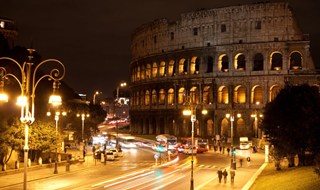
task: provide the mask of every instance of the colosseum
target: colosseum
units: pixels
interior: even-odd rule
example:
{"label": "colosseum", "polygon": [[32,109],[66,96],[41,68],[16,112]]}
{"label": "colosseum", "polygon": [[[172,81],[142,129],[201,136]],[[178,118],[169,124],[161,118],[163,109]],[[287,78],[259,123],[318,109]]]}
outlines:
{"label": "colosseum", "polygon": [[[194,135],[211,139],[218,136],[227,138],[245,136],[255,140],[263,138],[263,134],[259,127],[263,114],[264,105],[273,100],[279,91],[286,85],[294,85],[306,83],[319,89],[320,83],[320,76],[309,52],[310,42],[307,34],[303,34],[294,16],[292,8],[286,3],[258,3],[205,10],[200,10],[181,14],[180,19],[174,22],[170,22],[166,19],[158,19],[154,21],[140,26],[133,32],[131,45],[132,59],[130,64],[131,74],[131,95],[130,106],[131,128],[133,134],[160,134],[165,133],[181,137],[190,136],[194,125]],[[192,117],[183,115],[183,110],[191,108],[193,112]]]}

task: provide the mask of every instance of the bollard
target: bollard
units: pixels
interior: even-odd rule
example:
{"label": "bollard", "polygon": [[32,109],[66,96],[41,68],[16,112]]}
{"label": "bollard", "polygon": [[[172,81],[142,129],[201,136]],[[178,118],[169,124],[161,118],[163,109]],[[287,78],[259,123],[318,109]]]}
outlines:
{"label": "bollard", "polygon": [[29,157],[27,164],[28,167],[32,166],[31,165],[31,159]]}
{"label": "bollard", "polygon": [[39,157],[38,162],[39,165],[42,165],[42,159],[43,158]]}
{"label": "bollard", "polygon": [[66,171],[69,172],[70,170],[70,163],[68,161],[66,164]]}
{"label": "bollard", "polygon": [[15,161],[15,169],[19,169],[19,161]]}

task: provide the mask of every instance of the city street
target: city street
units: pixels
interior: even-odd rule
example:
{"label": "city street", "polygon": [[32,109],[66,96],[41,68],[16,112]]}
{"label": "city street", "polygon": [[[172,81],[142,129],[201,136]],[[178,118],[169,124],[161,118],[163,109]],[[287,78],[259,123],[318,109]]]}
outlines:
{"label": "city street", "polygon": [[[92,156],[86,156],[86,163],[71,165],[70,173],[65,171],[65,166],[58,166],[59,174],[53,174],[53,167],[33,170],[28,170],[28,189],[171,189],[190,189],[191,157],[180,153],[177,158],[168,162],[156,165],[154,157],[155,152],[150,149],[144,148],[138,148],[136,149],[123,149],[124,156],[119,158],[115,161],[109,161],[105,164],[94,160]],[[229,168],[230,157],[223,153],[210,151],[202,154],[197,154],[194,158],[194,189],[205,189],[213,184],[217,185],[217,170],[220,168]],[[0,189],[23,189],[23,172],[20,173],[10,173],[0,176]],[[263,154],[254,154],[252,160],[252,164],[257,164],[260,166],[263,162]],[[243,168],[248,167],[245,162]],[[238,168],[239,173],[242,168]]]}

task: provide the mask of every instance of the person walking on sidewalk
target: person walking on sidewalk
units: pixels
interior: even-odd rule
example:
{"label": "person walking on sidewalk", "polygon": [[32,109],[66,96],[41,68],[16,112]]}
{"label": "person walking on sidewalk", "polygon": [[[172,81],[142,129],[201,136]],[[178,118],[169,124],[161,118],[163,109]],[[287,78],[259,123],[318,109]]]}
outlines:
{"label": "person walking on sidewalk", "polygon": [[219,183],[221,183],[222,177],[222,170],[220,168],[217,173],[218,175]]}
{"label": "person walking on sidewalk", "polygon": [[228,171],[227,173],[226,169],[224,169],[223,174],[224,179],[224,183],[228,182],[227,181]]}
{"label": "person walking on sidewalk", "polygon": [[230,172],[231,182],[232,185],[234,182],[235,172],[236,171],[232,169]]}

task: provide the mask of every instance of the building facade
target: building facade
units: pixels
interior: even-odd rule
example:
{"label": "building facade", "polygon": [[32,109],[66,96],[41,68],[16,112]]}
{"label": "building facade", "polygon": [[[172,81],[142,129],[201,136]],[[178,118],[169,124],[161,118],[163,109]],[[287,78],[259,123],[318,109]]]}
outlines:
{"label": "building facade", "polygon": [[[317,72],[309,51],[309,36],[302,33],[294,16],[293,11],[287,3],[258,3],[206,10],[202,10],[181,14],[181,18],[174,22],[170,22],[166,19],[159,19],[141,26],[136,29],[132,36],[132,59],[130,64],[131,72],[131,91],[130,108],[131,128],[132,134],[159,134],[166,133],[182,137],[191,135],[191,125],[190,116],[185,116],[181,113],[186,107],[191,106],[195,112],[194,135],[209,138],[219,135],[230,139],[232,124],[234,137],[245,136],[252,138],[261,138],[262,134],[259,128],[265,104],[273,100],[281,89],[287,84],[296,85],[306,83],[318,89],[320,84],[320,76]],[[226,117],[228,113],[235,117],[233,121]],[[207,114],[203,115],[201,110],[207,110]],[[241,113],[241,117],[236,116]]]}
{"label": "building facade", "polygon": [[13,20],[6,19],[0,18],[0,32],[4,37],[7,41],[10,49],[12,49],[14,46],[14,40],[16,37],[18,33],[17,32],[15,24]]}

